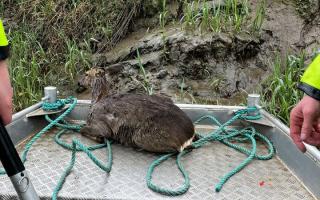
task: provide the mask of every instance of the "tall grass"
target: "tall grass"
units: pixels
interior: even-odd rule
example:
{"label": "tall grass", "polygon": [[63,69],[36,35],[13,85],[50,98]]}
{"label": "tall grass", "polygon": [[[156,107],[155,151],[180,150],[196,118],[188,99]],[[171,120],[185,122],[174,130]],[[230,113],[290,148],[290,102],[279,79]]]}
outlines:
{"label": "tall grass", "polygon": [[289,117],[291,109],[299,102],[303,95],[303,93],[297,89],[297,85],[304,70],[305,55],[306,54],[302,53],[296,56],[290,54],[283,63],[278,55],[274,63],[274,70],[271,76],[267,79],[263,85],[262,93],[262,99],[263,107],[272,114],[281,119],[284,123],[289,124]]}
{"label": "tall grass", "polygon": [[140,72],[143,78],[142,82],[140,82],[140,83],[148,95],[152,95],[153,93],[153,87],[148,78],[146,74],[146,72],[143,65],[142,64],[141,58],[138,48],[137,50],[137,57],[138,63],[140,70]]}
{"label": "tall grass", "polygon": [[167,17],[168,11],[166,5],[166,0],[162,0],[162,4],[161,2],[162,7],[161,12],[159,16],[159,23],[161,28],[164,29],[165,26],[167,22]]}
{"label": "tall grass", "polygon": [[19,110],[38,101],[41,98],[43,86],[47,84],[47,80],[46,75],[42,74],[45,70],[45,65],[49,63],[46,55],[41,45],[35,40],[35,35],[26,30],[27,31],[17,31],[10,34],[11,46],[10,71],[12,82],[14,90],[14,109]]}
{"label": "tall grass", "polygon": [[210,12],[209,7],[207,2],[205,2],[204,6],[203,4],[202,13],[202,19],[200,23],[200,28],[201,32],[206,31],[210,28]]}
{"label": "tall grass", "polygon": [[163,50],[162,48],[163,54],[166,58],[167,54],[167,48],[166,41],[167,37],[166,33],[165,26],[167,22],[168,9],[167,7],[166,0],[162,0],[161,5],[161,11],[159,17],[159,21],[161,29],[161,34],[163,45]]}
{"label": "tall grass", "polygon": [[185,80],[183,77],[181,81],[179,88],[180,87],[179,93],[176,97],[179,103],[183,103],[190,102],[192,104],[196,104],[198,103],[196,99],[193,95],[193,94],[189,92],[190,91],[184,89],[185,85]]}
{"label": "tall grass", "polygon": [[4,11],[4,2],[2,0],[0,3],[0,13],[3,13]]}
{"label": "tall grass", "polygon": [[184,14],[181,20],[180,20],[184,28],[190,30],[194,30],[196,27],[201,16],[201,14],[199,10],[199,1],[193,1],[190,3],[186,0],[185,0],[184,5],[185,5]]}
{"label": "tall grass", "polygon": [[265,13],[265,0],[261,0],[253,22],[248,21],[249,7],[248,0],[225,0],[223,4],[219,4],[214,1],[208,2],[199,0],[190,2],[185,1],[184,10],[184,15],[181,20],[183,27],[188,30],[197,30],[198,26],[201,32],[208,31],[216,32],[225,31],[231,31],[238,32],[242,31],[245,25],[252,23],[255,30],[260,30],[264,19]]}
{"label": "tall grass", "polygon": [[[67,48],[66,50],[65,57],[66,63],[65,61],[64,67],[66,75],[70,78],[71,82],[75,82],[74,81],[78,74],[84,71],[89,69],[91,66],[91,60],[90,62],[91,57],[90,53],[80,50],[75,41],[70,40],[66,40],[66,44]],[[89,43],[85,42],[87,49],[89,49],[88,44]]]}
{"label": "tall grass", "polygon": [[64,40],[65,51],[58,54],[54,54],[49,50],[45,50],[43,46],[37,39],[37,34],[28,28],[26,27],[21,27],[20,30],[9,32],[8,36],[11,46],[11,56],[9,60],[9,65],[10,75],[14,91],[14,110],[18,111],[39,101],[43,94],[43,88],[48,85],[60,86],[67,83],[72,87],[72,86],[77,74],[87,69],[91,66],[90,56],[90,52],[79,48],[75,42],[65,37],[61,38]]}
{"label": "tall grass", "polygon": [[259,4],[257,8],[254,20],[251,27],[252,27],[252,31],[256,32],[259,31],[260,31],[261,27],[262,27],[265,16],[266,3],[265,0],[262,0]]}
{"label": "tall grass", "polygon": [[215,8],[215,12],[211,17],[210,22],[211,20],[210,25],[210,29],[214,32],[220,32],[222,28],[223,18],[222,20],[221,11],[221,7],[219,4],[219,6]]}

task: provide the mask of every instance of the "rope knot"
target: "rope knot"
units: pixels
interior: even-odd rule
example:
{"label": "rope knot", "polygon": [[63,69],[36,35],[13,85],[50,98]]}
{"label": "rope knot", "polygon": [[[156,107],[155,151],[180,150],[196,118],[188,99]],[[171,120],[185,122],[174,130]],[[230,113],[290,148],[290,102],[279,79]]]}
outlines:
{"label": "rope knot", "polygon": [[[248,107],[244,109],[241,109],[235,112],[235,114],[239,116],[239,119],[246,120],[257,120],[262,118],[261,114],[259,110],[260,109],[255,106],[253,107]],[[252,114],[254,115],[249,115]]]}

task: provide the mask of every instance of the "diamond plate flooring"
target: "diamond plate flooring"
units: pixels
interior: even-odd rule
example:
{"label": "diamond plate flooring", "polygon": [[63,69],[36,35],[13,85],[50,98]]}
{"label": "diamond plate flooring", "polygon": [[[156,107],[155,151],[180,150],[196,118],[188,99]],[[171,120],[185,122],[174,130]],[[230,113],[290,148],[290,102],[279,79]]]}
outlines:
{"label": "diamond plate flooring", "polygon": [[[250,165],[229,180],[224,186],[221,192],[215,193],[214,187],[221,177],[239,164],[246,156],[218,142],[213,142],[184,156],[182,161],[190,176],[191,187],[186,194],[176,197],[168,197],[155,193],[147,188],[145,178],[148,167],[158,155],[135,150],[131,148],[113,144],[113,164],[111,173],[107,174],[102,171],[83,153],[77,153],[76,164],[59,194],[60,199],[157,199],[205,199],[228,200],[268,199],[279,200],[308,200],[314,199],[295,177],[281,163],[277,157],[267,161],[254,160]],[[34,145],[28,155],[28,159],[25,165],[28,171],[36,190],[43,199],[50,199],[53,190],[70,159],[72,153],[55,144],[53,137],[56,131],[52,131],[41,138]],[[154,182],[162,187],[177,188],[184,182],[175,162],[175,158],[171,158],[156,169],[153,178]],[[7,176],[0,176],[0,199],[16,199],[13,187]],[[86,138],[73,134],[63,136],[66,141],[70,141],[74,137],[78,137],[86,144],[95,144]],[[107,160],[106,148],[93,152],[100,159]],[[258,143],[258,147],[262,153],[267,151],[266,146]],[[18,147],[18,151],[21,152],[23,144]]]}

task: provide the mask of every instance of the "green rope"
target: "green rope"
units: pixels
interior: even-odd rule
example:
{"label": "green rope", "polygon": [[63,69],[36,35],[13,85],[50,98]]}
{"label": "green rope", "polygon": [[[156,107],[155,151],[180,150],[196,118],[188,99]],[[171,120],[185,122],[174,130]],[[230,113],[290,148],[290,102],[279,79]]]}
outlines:
{"label": "green rope", "polygon": [[[274,149],[272,143],[263,135],[255,131],[254,127],[248,127],[241,130],[232,129],[227,127],[237,120],[241,119],[248,120],[254,120],[262,118],[259,112],[257,116],[250,116],[248,113],[258,111],[254,106],[249,108],[237,111],[233,117],[228,121],[222,125],[214,116],[203,116],[194,123],[197,124],[204,120],[208,119],[213,123],[219,126],[218,130],[213,131],[206,135],[200,133],[196,133],[200,139],[192,143],[192,148],[199,148],[212,141],[218,141],[244,154],[249,156],[235,168],[221,178],[215,189],[218,193],[222,189],[223,185],[234,175],[247,166],[253,159],[266,160],[271,159],[274,153]],[[58,100],[55,104],[43,103],[42,108],[47,111],[58,110],[63,108],[67,104],[72,104],[65,112],[55,119],[53,121],[47,114],[45,117],[49,124],[33,137],[26,145],[22,154],[22,162],[25,163],[27,159],[27,155],[32,146],[40,137],[54,126],[62,128],[55,136],[55,142],[62,147],[68,150],[72,151],[71,159],[63,174],[61,176],[53,192],[52,199],[56,200],[59,192],[62,188],[64,183],[74,166],[76,158],[76,152],[80,151],[85,152],[90,159],[102,170],[109,173],[112,167],[112,152],[111,143],[109,140],[105,140],[105,144],[100,144],[89,146],[83,145],[80,141],[73,139],[72,144],[68,144],[61,139],[62,135],[68,133],[67,130],[78,132],[81,129],[82,125],[76,125],[70,124],[63,119],[73,110],[77,103],[77,99],[73,98],[69,98],[64,100]],[[177,155],[176,163],[184,178],[184,182],[182,186],[175,190],[162,188],[156,185],[152,181],[152,175],[155,168],[175,154],[173,153],[163,155],[158,158],[149,166],[146,178],[147,186],[152,190],[161,194],[172,196],[182,195],[187,192],[190,186],[190,181],[189,176],[182,164],[181,160],[182,156],[186,155],[191,150],[184,150]],[[104,164],[92,154],[92,151],[103,148],[107,146],[108,156],[108,160],[106,164]],[[264,155],[257,155],[257,152],[256,137],[268,145],[268,154]],[[241,142],[251,141],[252,146],[250,150],[244,147],[233,143],[234,141]],[[0,174],[5,174],[4,169],[0,169]]]}
{"label": "green rope", "polygon": [[230,172],[226,174],[223,178],[221,178],[219,182],[216,186],[215,188],[216,192],[222,191],[221,190],[222,188],[225,183],[234,175],[240,171],[245,167],[253,160],[256,150],[256,142],[254,138],[250,135],[249,134],[245,134],[245,136],[251,139],[252,145],[252,149],[250,154],[248,158],[247,158],[242,162],[235,168]]}
{"label": "green rope", "polygon": [[160,157],[152,163],[148,170],[147,176],[146,178],[147,182],[147,186],[154,191],[156,191],[159,193],[166,195],[175,196],[183,194],[187,191],[190,186],[190,182],[189,177],[181,162],[181,157],[187,153],[189,153],[187,151],[183,151],[178,154],[176,162],[177,162],[177,165],[180,171],[183,175],[185,181],[184,182],[183,186],[175,190],[164,189],[157,186],[153,183],[152,182],[152,174],[156,166],[160,165],[163,162],[173,155],[175,154],[173,153],[167,154]]}
{"label": "green rope", "polygon": [[66,104],[70,103],[73,100],[69,99],[63,100],[60,99],[55,102],[56,103],[43,102],[42,107],[43,110],[48,111],[52,111],[61,110],[65,105]]}
{"label": "green rope", "polygon": [[101,169],[106,172],[110,173],[112,166],[112,151],[110,141],[106,140],[107,149],[108,153],[108,160],[106,165],[105,165],[91,153],[91,151],[79,141],[75,139],[73,139],[72,144],[72,154],[70,162],[61,176],[56,187],[55,188],[52,195],[52,200],[56,200],[59,192],[62,188],[65,181],[67,177],[71,172],[74,166],[76,158],[76,153],[78,148],[82,151],[86,153],[89,158]]}
{"label": "green rope", "polygon": [[66,116],[73,110],[77,103],[77,99],[75,98],[72,99],[70,98],[63,102],[73,102],[69,108],[62,114],[54,120],[51,122],[44,128],[31,139],[26,145],[22,154],[22,158],[23,164],[27,159],[27,155],[32,146],[34,142],[40,138],[43,134],[47,132],[61,120]]}
{"label": "green rope", "polygon": [[[64,119],[69,113],[73,110],[77,103],[77,98],[69,98],[64,100],[58,100],[57,103],[52,104],[48,103],[43,103],[42,108],[43,110],[50,111],[59,109],[63,108],[67,104],[71,104],[69,108],[62,114],[53,121],[47,114],[45,117],[49,124],[39,132],[25,145],[21,160],[24,164],[26,162],[28,153],[33,145],[40,137],[51,129],[55,126],[62,128],[55,136],[55,142],[64,148],[72,151],[72,154],[70,162],[61,176],[58,183],[53,192],[52,200],[56,200],[59,192],[62,188],[66,178],[70,173],[74,165],[76,157],[76,152],[81,151],[85,152],[90,159],[101,169],[104,171],[109,172],[111,171],[112,163],[112,155],[111,142],[107,139],[104,144],[100,144],[87,147],[85,146],[77,140],[74,139],[71,145],[61,140],[61,136],[66,133],[66,130],[71,130],[77,132],[81,129],[81,125],[75,125],[67,123]],[[105,165],[91,153],[91,151],[103,148],[107,146],[108,156],[108,160],[106,165]],[[0,169],[0,175],[6,174],[5,169]]]}
{"label": "green rope", "polygon": [[[64,134],[69,133],[64,130],[62,130],[58,132],[55,136],[55,142],[64,148],[68,150],[73,150],[73,145],[71,144],[65,143],[65,142],[61,140],[61,136]],[[106,147],[106,144],[96,144],[98,145],[93,145],[88,147],[87,146],[88,150],[92,151]],[[82,149],[77,146],[76,145],[76,150],[78,151],[82,151]]]}
{"label": "green rope", "polygon": [[[73,102],[69,108],[61,115],[50,123],[33,137],[29,142],[25,145],[24,150],[22,153],[22,157],[21,159],[23,163],[25,163],[27,159],[27,155],[32,146],[43,134],[47,132],[61,120],[73,110],[77,103],[77,99],[75,98],[69,98],[66,100],[61,102]],[[2,175],[6,174],[5,170],[4,169],[0,169],[0,175]]]}
{"label": "green rope", "polygon": [[[70,130],[79,131],[81,129],[82,125],[75,125],[67,123],[65,120],[59,120],[63,122],[63,124],[57,122],[56,124],[55,122],[55,125],[61,128]],[[53,120],[47,115],[45,115],[45,118],[48,122],[53,123]]]}
{"label": "green rope", "polygon": [[[222,177],[215,187],[215,191],[220,192],[224,184],[234,175],[239,172],[244,168],[254,159],[262,160],[266,160],[271,159],[274,153],[274,148],[272,144],[268,138],[257,132],[255,130],[253,127],[248,127],[241,130],[232,129],[227,127],[237,120],[241,119],[246,120],[256,120],[262,117],[259,111],[257,116],[253,116],[247,115],[251,112],[257,111],[257,108],[253,107],[248,108],[240,110],[235,113],[235,115],[230,120],[223,124],[220,123],[215,117],[211,116],[203,116],[194,123],[197,124],[204,120],[208,119],[214,124],[218,125],[219,127],[217,130],[213,131],[206,135],[203,135],[199,133],[196,133],[199,138],[196,142],[193,142],[191,146],[194,148],[199,148],[210,142],[214,141],[218,141],[244,154],[248,155],[248,157],[236,167],[231,171]],[[183,175],[185,180],[184,184],[179,188],[175,190],[168,189],[164,189],[152,183],[152,174],[155,168],[174,154],[167,154],[160,157],[155,160],[149,167],[146,178],[147,184],[148,187],[155,192],[166,195],[171,196],[175,196],[183,194],[187,192],[190,186],[188,173],[185,170],[180,160],[182,155],[187,154],[191,150],[185,150],[178,154],[177,160],[177,164],[179,169]],[[256,138],[267,144],[268,148],[268,154],[264,155],[257,155],[257,149]],[[250,150],[242,146],[231,143],[235,141],[240,142],[251,141],[252,146]]]}

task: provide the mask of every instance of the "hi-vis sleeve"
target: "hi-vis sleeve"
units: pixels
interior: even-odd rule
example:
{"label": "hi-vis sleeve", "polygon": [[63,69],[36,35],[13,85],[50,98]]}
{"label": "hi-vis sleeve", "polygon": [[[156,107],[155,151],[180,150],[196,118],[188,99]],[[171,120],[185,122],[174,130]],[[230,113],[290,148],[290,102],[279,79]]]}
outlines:
{"label": "hi-vis sleeve", "polygon": [[3,60],[5,60],[9,55],[9,45],[5,32],[2,21],[1,20],[0,18],[0,61]]}
{"label": "hi-vis sleeve", "polygon": [[298,88],[305,92],[308,95],[320,101],[320,55],[318,55],[308,67],[302,76],[300,84],[299,83]]}

